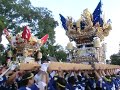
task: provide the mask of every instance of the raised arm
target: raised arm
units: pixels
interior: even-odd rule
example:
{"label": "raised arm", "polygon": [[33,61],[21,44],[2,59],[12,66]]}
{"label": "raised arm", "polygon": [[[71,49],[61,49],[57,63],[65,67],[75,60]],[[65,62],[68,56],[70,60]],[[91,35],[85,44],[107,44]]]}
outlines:
{"label": "raised arm", "polygon": [[94,71],[94,72],[98,80],[102,78],[101,77],[99,73],[95,70]]}

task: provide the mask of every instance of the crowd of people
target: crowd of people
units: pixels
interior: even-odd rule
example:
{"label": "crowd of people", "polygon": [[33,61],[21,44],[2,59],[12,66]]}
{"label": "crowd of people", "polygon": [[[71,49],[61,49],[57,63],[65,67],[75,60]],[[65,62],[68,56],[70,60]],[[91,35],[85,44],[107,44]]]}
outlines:
{"label": "crowd of people", "polygon": [[[44,63],[40,66],[42,67],[36,67],[31,70],[20,70],[16,68],[17,69],[11,69],[1,77],[0,78],[0,90],[120,90],[120,74],[119,69],[109,69],[101,70],[103,69],[95,70],[97,69],[91,70],[75,70],[75,67],[73,70],[67,71],[63,71],[60,67],[58,71],[48,71],[47,68],[47,63]],[[7,69],[7,66],[1,65],[0,70],[0,74],[4,73]]]}

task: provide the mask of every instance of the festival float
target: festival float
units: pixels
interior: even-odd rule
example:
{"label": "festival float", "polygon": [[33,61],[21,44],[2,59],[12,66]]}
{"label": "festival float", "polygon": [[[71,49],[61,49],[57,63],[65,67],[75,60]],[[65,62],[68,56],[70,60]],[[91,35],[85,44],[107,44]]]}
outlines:
{"label": "festival float", "polygon": [[[35,66],[40,66],[41,62],[39,62],[42,57],[42,53],[40,52],[40,48],[45,42],[46,44],[46,42],[48,38],[48,34],[47,34],[40,39],[39,39],[33,35],[32,36],[31,31],[29,27],[30,26],[25,26],[23,31],[19,33],[14,36],[7,31],[9,30],[5,29],[4,28],[4,33],[6,36],[6,37],[10,44],[10,50],[7,51],[8,63],[8,65],[11,65],[11,62],[17,63],[18,64],[19,63],[21,67],[19,68],[22,69],[26,69],[31,68]],[[11,49],[15,51],[15,52],[12,53]],[[35,62],[36,60],[34,59],[39,59],[37,60],[38,62],[39,63]],[[36,54],[38,55],[35,55]]]}
{"label": "festival float", "polygon": [[[67,44],[66,49],[67,49],[69,53],[68,54],[68,62],[73,63],[77,66],[77,64],[81,64],[88,65],[89,68],[89,69],[93,68],[100,69],[112,69],[119,68],[119,66],[113,65],[108,65],[105,63],[106,55],[106,43],[104,41],[105,37],[107,37],[112,29],[111,22],[110,18],[106,23],[104,16],[102,13],[101,7],[102,7],[101,1],[100,1],[92,14],[87,7],[85,10],[84,9],[79,19],[75,21],[72,17],[66,17],[66,18],[61,14],[59,14],[60,16],[61,23],[63,27],[66,32],[67,37],[68,37],[70,42]],[[75,48],[72,43],[74,41],[76,45]],[[89,66],[90,64],[91,66],[90,68]],[[87,66],[83,66],[82,68]],[[81,69],[80,68],[78,65],[79,69]]]}
{"label": "festival float", "polygon": [[[102,64],[106,62],[105,61],[106,55],[105,56],[106,48],[106,43],[104,42],[104,38],[108,36],[110,31],[112,29],[110,20],[109,19],[106,23],[104,19],[104,18],[101,17],[101,1],[100,1],[97,6],[93,13],[90,13],[88,9],[83,10],[83,12],[80,17],[77,21],[73,21],[73,19],[72,17],[68,17],[66,18],[62,15],[60,14],[62,25],[66,32],[66,34],[68,37],[70,41],[67,45],[67,47],[66,47],[69,52],[69,57],[68,55],[69,62],[50,62],[48,67],[48,71],[52,71],[54,70],[56,71],[60,69],[65,71],[70,70],[84,70],[103,69],[119,69],[120,67],[117,65],[112,65]],[[16,50],[16,54],[14,56],[9,50],[8,56],[11,60],[12,55],[13,56],[15,57],[15,62],[19,63],[20,65],[20,70],[32,69],[33,67],[37,66],[39,67],[40,66],[39,62],[36,63],[35,60],[35,58],[33,58],[33,54],[34,56],[36,52],[38,53],[37,58],[38,60],[36,61],[40,61],[40,60],[42,57],[42,53],[39,52],[41,46],[46,42],[48,38],[48,34],[47,34],[40,39],[31,34],[30,28],[27,26],[25,26],[23,32],[21,32],[13,36],[9,33],[7,29],[4,29],[4,32],[12,48]],[[70,42],[74,41],[76,43],[76,47],[73,47],[72,43]],[[94,64],[94,68],[93,66]]]}
{"label": "festival float", "polygon": [[[71,62],[76,62],[80,63],[85,62],[103,62],[104,64],[105,59],[106,43],[104,42],[104,38],[108,36],[110,31],[111,30],[112,30],[110,19],[106,22],[105,21],[101,14],[102,14],[101,7],[101,1],[96,8],[93,13],[90,13],[88,9],[83,10],[83,12],[80,17],[77,21],[73,21],[73,18],[71,17],[63,18],[65,17],[60,14],[62,25],[66,31],[66,35],[67,35],[70,41],[67,46],[67,48],[69,51],[70,52],[69,57],[72,57],[70,58],[69,58]],[[70,42],[74,41],[76,43],[76,47],[73,47],[72,43]]]}

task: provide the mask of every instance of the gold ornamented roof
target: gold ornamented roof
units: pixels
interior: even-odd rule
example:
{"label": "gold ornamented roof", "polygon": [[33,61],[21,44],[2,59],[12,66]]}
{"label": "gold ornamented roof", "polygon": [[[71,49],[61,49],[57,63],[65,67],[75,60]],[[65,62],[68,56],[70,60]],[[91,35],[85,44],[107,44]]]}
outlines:
{"label": "gold ornamented roof", "polygon": [[79,38],[88,38],[92,36],[94,36],[99,37],[101,41],[105,38],[103,37],[107,37],[108,36],[110,31],[112,28],[110,20],[109,19],[106,23],[103,17],[103,22],[102,27],[99,23],[98,21],[94,26],[93,18],[93,14],[90,13],[88,9],[84,9],[86,10],[83,10],[83,12],[80,17],[77,21],[73,21],[73,18],[71,17],[67,17],[67,19],[63,17],[61,17],[65,19],[61,19],[63,27],[65,28],[63,29],[67,29],[66,31],[66,35],[70,38],[68,39],[75,41],[75,39],[78,39],[79,41]]}

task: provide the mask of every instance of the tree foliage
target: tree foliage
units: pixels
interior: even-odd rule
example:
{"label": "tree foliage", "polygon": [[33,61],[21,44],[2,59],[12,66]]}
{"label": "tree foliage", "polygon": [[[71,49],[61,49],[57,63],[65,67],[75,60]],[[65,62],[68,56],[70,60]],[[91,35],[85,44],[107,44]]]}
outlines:
{"label": "tree foliage", "polygon": [[111,55],[110,60],[111,58],[111,64],[118,65],[120,65],[120,54],[115,54]]}
{"label": "tree foliage", "polygon": [[4,63],[5,61],[5,49],[3,45],[1,43],[0,46],[0,63]]}
{"label": "tree foliage", "polygon": [[[48,55],[55,58],[59,61],[61,60],[62,61],[66,61],[67,55],[63,48],[61,47],[63,46],[57,45],[55,46],[49,45],[48,48],[44,47],[41,48],[41,52],[43,53],[43,58],[41,59],[45,60],[43,59],[47,59],[47,55]],[[47,49],[47,50],[46,51],[46,49]]]}
{"label": "tree foliage", "polygon": [[52,15],[52,12],[47,9],[48,8],[44,8],[36,7],[32,6],[30,0],[1,0],[0,3],[0,23],[1,29],[0,27],[1,32],[6,26],[9,29],[11,29],[12,34],[15,34],[23,30],[24,29],[20,26],[24,23],[26,23],[31,27],[32,33],[33,33],[40,38],[46,34],[47,32],[49,35],[49,43],[54,44],[55,40],[54,41],[55,35],[54,37],[55,32],[54,29],[57,25],[57,23],[54,19]]}
{"label": "tree foliage", "polygon": [[[49,54],[49,55],[54,57],[58,57],[60,58],[60,56],[59,56],[61,51],[60,50],[59,55],[54,55],[59,52],[55,52],[59,49],[59,46],[55,46],[53,45],[55,42],[55,33],[54,28],[58,25],[57,21],[55,21],[52,15],[52,12],[46,8],[40,7],[36,7],[32,6],[31,2],[29,1],[31,0],[0,0],[0,37],[1,37],[3,29],[6,28],[14,35],[19,32],[23,30],[23,25],[26,24],[31,27],[32,34],[33,34],[39,38],[43,37],[45,34],[49,34],[49,38],[47,42],[41,49],[42,52],[44,57]],[[65,53],[63,50],[64,54],[65,54]],[[62,55],[64,56],[66,55]]]}
{"label": "tree foliage", "polygon": [[56,55],[56,59],[60,61],[66,62],[67,55],[64,50],[59,50],[61,51],[57,51],[55,55]]}

